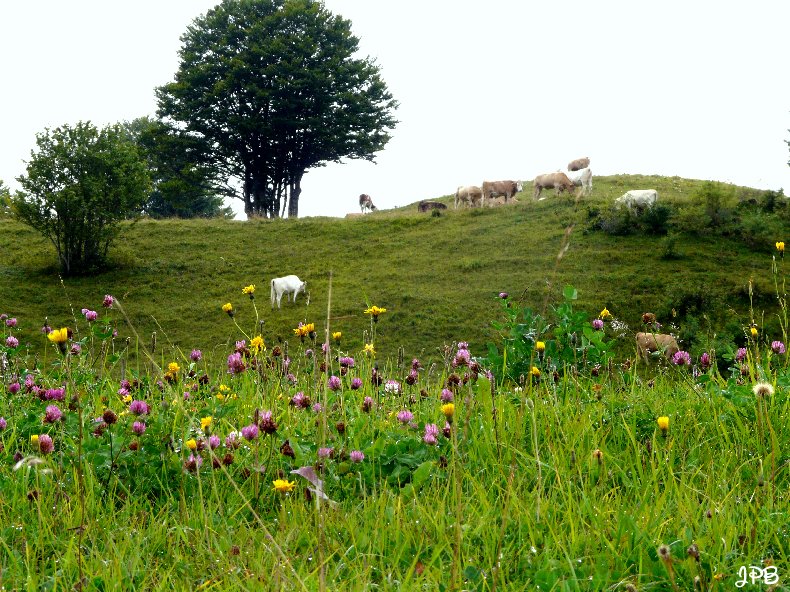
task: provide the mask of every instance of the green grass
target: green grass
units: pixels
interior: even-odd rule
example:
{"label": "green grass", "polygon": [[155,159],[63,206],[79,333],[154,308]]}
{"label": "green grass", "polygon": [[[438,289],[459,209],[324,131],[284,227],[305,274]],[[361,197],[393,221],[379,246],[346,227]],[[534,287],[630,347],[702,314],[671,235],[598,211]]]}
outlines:
{"label": "green grass", "polygon": [[[577,203],[565,196],[533,202],[529,184],[515,206],[446,212],[440,218],[418,213],[413,206],[346,220],[319,218],[241,222],[219,220],[159,221],[145,220],[126,226],[111,252],[112,269],[95,277],[59,279],[52,247],[31,229],[9,220],[0,220],[0,311],[21,318],[23,342],[40,353],[43,342],[38,330],[47,317],[52,326],[71,325],[82,307],[97,309],[105,292],[119,298],[142,343],[132,343],[132,350],[148,344],[155,330],[159,345],[168,341],[184,350],[225,351],[229,321],[219,309],[224,302],[233,302],[241,326],[252,332],[256,314],[240,288],[256,283],[256,300],[267,344],[289,339],[298,322],[314,322],[323,331],[330,271],[332,275],[332,331],[343,331],[348,348],[362,347],[368,322],[361,313],[370,303],[388,308],[378,328],[377,350],[391,357],[402,346],[406,354],[439,358],[442,346],[461,337],[479,349],[494,336],[489,325],[496,295],[504,290],[539,312],[558,298],[564,285],[572,284],[580,290],[578,307],[594,315],[605,306],[631,327],[637,326],[642,312],[655,311],[663,322],[683,325],[683,316],[672,318],[672,312],[693,315],[700,328],[683,335],[687,349],[701,348],[714,332],[736,335],[747,321],[749,280],[754,278],[754,307],[771,312],[775,304],[773,286],[761,280],[773,242],[756,245],[754,250],[735,237],[681,234],[677,240],[678,259],[662,259],[664,237],[647,235],[613,236],[590,230],[590,210],[603,210],[627,188],[655,187],[663,203],[683,204],[703,183],[679,178],[622,175],[596,178],[593,196]],[[271,311],[268,299],[269,280],[293,272],[309,283],[310,305],[301,294],[296,305],[284,303],[281,311]],[[733,198],[759,197],[759,191],[732,187]],[[134,337],[124,325],[118,327],[121,338]],[[565,255],[557,261],[570,227]],[[689,300],[697,307],[687,311]],[[451,204],[451,196],[440,199]]]}

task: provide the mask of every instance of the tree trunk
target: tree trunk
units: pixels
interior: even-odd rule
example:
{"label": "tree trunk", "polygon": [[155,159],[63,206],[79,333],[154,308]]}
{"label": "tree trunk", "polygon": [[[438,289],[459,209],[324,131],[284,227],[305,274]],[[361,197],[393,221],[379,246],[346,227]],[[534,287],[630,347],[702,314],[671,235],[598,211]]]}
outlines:
{"label": "tree trunk", "polygon": [[298,218],[298,204],[301,191],[301,180],[302,174],[298,175],[290,185],[290,195],[288,207],[288,218]]}

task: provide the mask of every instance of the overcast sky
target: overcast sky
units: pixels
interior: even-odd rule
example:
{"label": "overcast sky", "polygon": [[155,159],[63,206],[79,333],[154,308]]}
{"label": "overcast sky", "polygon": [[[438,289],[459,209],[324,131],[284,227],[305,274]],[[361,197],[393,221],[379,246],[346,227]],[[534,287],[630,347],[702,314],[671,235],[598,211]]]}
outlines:
{"label": "overcast sky", "polygon": [[[326,8],[351,20],[363,54],[376,59],[388,87],[400,104],[392,139],[375,163],[332,164],[305,174],[299,214],[341,216],[358,210],[358,194],[367,192],[380,209],[453,193],[457,186],[499,179],[526,179],[564,167],[570,159],[589,155],[593,174],[631,173],[673,175],[790,191],[787,141],[790,137],[790,81],[787,40],[790,6],[787,0],[745,2],[727,1],[488,1],[440,0],[325,0]],[[89,119],[99,126],[155,113],[154,87],[171,80],[178,67],[179,38],[191,21],[218,3],[213,0],[139,0],[130,3],[99,0],[0,1],[0,178],[15,189],[37,134],[46,128]]]}

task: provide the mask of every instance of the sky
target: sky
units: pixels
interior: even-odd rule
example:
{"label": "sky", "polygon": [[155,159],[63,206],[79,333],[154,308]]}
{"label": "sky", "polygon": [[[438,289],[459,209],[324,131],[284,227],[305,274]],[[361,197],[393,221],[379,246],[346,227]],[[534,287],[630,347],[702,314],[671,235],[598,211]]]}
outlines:
{"label": "sky", "polygon": [[[788,0],[725,1],[561,1],[490,0],[486,3],[463,0],[325,0],[325,8],[350,20],[363,57],[374,59],[399,106],[392,138],[373,163],[362,161],[335,163],[306,172],[298,212],[303,216],[339,216],[359,211],[358,195],[368,193],[380,210],[454,193],[459,185],[479,185],[484,180],[530,180],[538,174],[563,169],[571,159],[589,155],[593,175],[654,174],[721,181],[759,188],[789,190],[790,80],[786,39],[790,8]],[[133,2],[29,0],[0,2],[0,178],[15,190],[39,131],[87,119],[100,126],[156,113],[155,87],[171,81],[177,69],[181,35],[191,21],[219,3],[215,0],[139,0]],[[240,212],[240,200],[227,203]]]}

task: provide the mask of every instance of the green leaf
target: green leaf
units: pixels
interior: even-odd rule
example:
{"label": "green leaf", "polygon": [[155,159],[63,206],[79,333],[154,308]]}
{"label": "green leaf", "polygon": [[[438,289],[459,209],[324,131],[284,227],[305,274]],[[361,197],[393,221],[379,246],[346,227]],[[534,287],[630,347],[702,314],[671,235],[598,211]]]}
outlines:
{"label": "green leaf", "polygon": [[563,295],[566,300],[576,300],[578,295],[577,290],[572,286],[565,286],[563,290]]}

